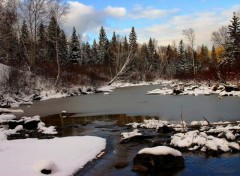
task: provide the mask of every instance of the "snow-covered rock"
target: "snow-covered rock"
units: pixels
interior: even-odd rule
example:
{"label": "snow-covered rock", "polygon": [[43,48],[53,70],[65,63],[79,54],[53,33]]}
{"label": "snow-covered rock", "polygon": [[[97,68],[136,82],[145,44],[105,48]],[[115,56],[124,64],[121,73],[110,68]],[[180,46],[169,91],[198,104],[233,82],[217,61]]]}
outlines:
{"label": "snow-covered rock", "polygon": [[170,147],[164,146],[156,146],[158,147],[146,148],[145,148],[139,151],[138,154],[145,154],[160,155],[167,155],[178,156],[182,156],[182,153],[181,152]]}
{"label": "snow-covered rock", "polygon": [[163,171],[166,170],[171,171],[175,171],[184,167],[184,159],[182,156],[181,152],[172,148],[165,146],[156,146],[158,147],[149,148],[145,148],[139,151],[137,155],[134,157],[133,162],[134,165],[132,169],[137,172],[144,172],[159,173],[159,171]]}

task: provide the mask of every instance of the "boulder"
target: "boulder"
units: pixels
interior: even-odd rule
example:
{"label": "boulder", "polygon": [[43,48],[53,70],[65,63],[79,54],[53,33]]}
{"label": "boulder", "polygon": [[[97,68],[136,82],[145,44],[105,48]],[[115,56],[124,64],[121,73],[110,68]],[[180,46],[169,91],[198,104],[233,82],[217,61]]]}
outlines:
{"label": "boulder", "polygon": [[225,91],[227,92],[236,91],[240,91],[238,87],[233,86],[225,85]]}
{"label": "boulder", "polygon": [[132,170],[138,172],[143,172],[158,173],[164,171],[169,171],[174,172],[181,169],[185,167],[184,160],[181,153],[178,151],[169,147],[163,146],[159,146],[151,148],[146,148],[138,152],[138,154],[134,157],[133,162],[133,166]]}
{"label": "boulder", "polygon": [[38,125],[38,122],[39,124],[40,120],[33,120],[31,121],[26,121],[23,125],[24,129],[30,130],[34,130],[37,129]]}
{"label": "boulder", "polygon": [[129,163],[126,161],[120,161],[114,164],[114,166],[115,168],[120,169],[125,167],[128,166]]}
{"label": "boulder", "polygon": [[174,128],[166,126],[168,125],[163,125],[163,126],[158,128],[157,132],[160,133],[166,134],[172,132],[176,131],[174,129]]}

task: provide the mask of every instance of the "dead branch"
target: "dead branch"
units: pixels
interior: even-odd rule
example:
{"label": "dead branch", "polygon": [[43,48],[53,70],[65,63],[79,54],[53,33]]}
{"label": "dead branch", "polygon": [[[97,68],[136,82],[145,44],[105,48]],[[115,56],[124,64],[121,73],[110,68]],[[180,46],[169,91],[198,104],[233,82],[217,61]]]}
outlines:
{"label": "dead branch", "polygon": [[130,52],[124,64],[121,69],[116,75],[108,84],[109,85],[110,85],[120,76],[126,72],[127,69],[128,71],[128,66],[129,64],[132,59],[132,52]]}

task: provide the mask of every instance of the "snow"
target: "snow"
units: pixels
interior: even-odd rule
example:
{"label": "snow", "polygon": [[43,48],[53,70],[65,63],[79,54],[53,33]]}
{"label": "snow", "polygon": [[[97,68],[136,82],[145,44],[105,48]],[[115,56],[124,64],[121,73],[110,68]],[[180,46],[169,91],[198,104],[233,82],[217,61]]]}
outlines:
{"label": "snow", "polygon": [[44,169],[46,170],[50,170],[52,174],[53,173],[55,173],[59,170],[58,169],[54,162],[47,160],[43,160],[43,159],[38,161],[34,164],[34,168],[36,172],[37,173],[42,172],[40,171]]}
{"label": "snow", "polygon": [[12,114],[1,114],[0,117],[0,123],[7,122],[10,120],[12,120],[16,118],[16,116]]}
{"label": "snow", "polygon": [[44,134],[57,134],[58,133],[55,128],[54,126],[46,127],[45,124],[46,123],[40,122],[38,124],[38,132],[40,132]]}
{"label": "snow", "polygon": [[[19,131],[23,130],[23,126],[21,125],[19,125],[14,128],[16,129],[8,129],[0,128],[0,141],[1,141],[7,140],[7,136],[10,135],[15,134]],[[1,142],[0,143],[1,145]]]}
{"label": "snow", "polygon": [[123,140],[134,137],[135,136],[142,136],[142,133],[139,132],[138,129],[135,129],[131,132],[125,132],[121,133],[122,138],[121,139]]}
{"label": "snow", "polygon": [[182,156],[182,153],[181,152],[170,147],[164,146],[156,146],[158,147],[149,148],[145,148],[139,151],[138,154],[145,154],[160,155],[167,155],[178,156]]}
{"label": "snow", "polygon": [[[215,86],[216,85],[210,86],[206,83],[202,83],[201,85],[197,85],[196,83],[192,82],[189,83],[185,83],[185,85],[184,89],[180,89],[184,92],[179,94],[181,95],[192,95],[196,96],[201,95],[209,95],[216,94],[220,96],[218,97],[227,96],[233,96],[240,97],[240,91],[235,91],[227,92],[226,93],[225,88],[222,84],[218,86],[216,91],[212,90]],[[174,88],[178,89],[184,84],[180,82],[176,83],[173,81],[161,81],[161,84],[162,88],[160,89],[156,89],[149,91],[147,91],[146,95],[173,95],[173,90]],[[236,87],[237,86],[231,85],[232,87]]]}
{"label": "snow", "polygon": [[[222,152],[231,152],[234,150],[240,150],[240,141],[238,140],[240,128],[240,124],[236,122],[235,123],[227,122],[212,122],[210,126],[207,121],[194,121],[188,124],[183,121],[184,127],[184,131],[182,124],[178,122],[171,122],[159,120],[151,119],[149,120],[145,120],[141,123],[136,123],[136,122],[128,124],[127,125],[132,127],[137,132],[138,128],[151,129],[158,129],[165,125],[175,130],[175,133],[171,136],[171,140],[169,144],[170,146],[175,147],[186,149],[191,151],[198,150],[205,152],[209,150],[217,151]],[[133,132],[129,134],[134,134]]]}
{"label": "snow", "polygon": [[97,91],[102,92],[111,92],[115,89],[117,88],[114,86],[103,86],[98,88],[97,87]]}
{"label": "snow", "polygon": [[[88,162],[95,158],[101,151],[105,149],[106,145],[106,140],[102,138],[89,136],[82,136],[76,137],[71,137],[48,139],[41,140],[35,139],[14,140],[10,141],[0,141],[0,151],[1,155],[0,160],[0,175],[28,175],[35,176],[42,175],[40,172],[42,168],[49,168],[54,170],[51,175],[58,176],[64,176],[73,174],[84,166]],[[9,166],[14,162],[14,169],[10,169]]]}
{"label": "snow", "polygon": [[159,127],[163,127],[165,125],[169,125],[169,122],[167,121],[152,119],[148,119],[150,120],[144,120],[144,122],[142,123],[137,123],[137,122],[126,124],[132,126],[134,128],[140,127],[143,128],[158,129]]}
{"label": "snow", "polygon": [[23,113],[23,110],[19,109],[10,109],[4,108],[0,108],[0,113]]}

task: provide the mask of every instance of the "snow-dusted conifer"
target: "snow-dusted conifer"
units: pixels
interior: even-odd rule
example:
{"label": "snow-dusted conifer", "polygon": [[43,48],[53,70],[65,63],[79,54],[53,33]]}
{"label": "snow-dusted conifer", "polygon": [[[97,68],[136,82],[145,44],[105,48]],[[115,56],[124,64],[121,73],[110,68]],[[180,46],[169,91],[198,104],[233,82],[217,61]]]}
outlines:
{"label": "snow-dusted conifer", "polygon": [[79,40],[77,36],[75,27],[73,27],[73,31],[72,33],[70,45],[69,52],[69,56],[70,62],[73,62],[71,63],[78,64],[76,63],[83,64],[79,61],[81,61],[81,55],[80,44]]}

